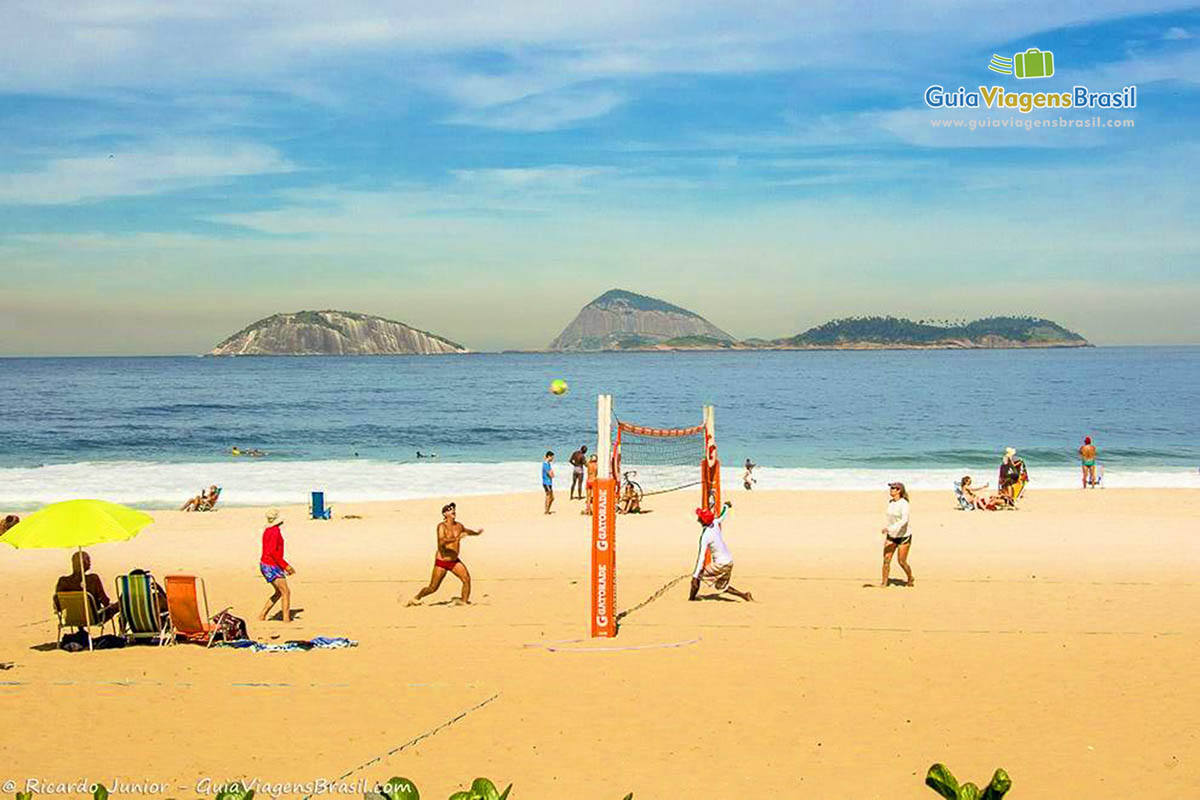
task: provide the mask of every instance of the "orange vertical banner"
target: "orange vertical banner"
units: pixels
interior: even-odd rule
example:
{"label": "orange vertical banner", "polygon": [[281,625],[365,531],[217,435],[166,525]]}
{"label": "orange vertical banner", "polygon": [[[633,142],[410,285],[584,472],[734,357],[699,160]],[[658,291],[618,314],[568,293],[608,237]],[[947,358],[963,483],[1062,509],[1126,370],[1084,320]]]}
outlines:
{"label": "orange vertical banner", "polygon": [[591,578],[592,608],[591,637],[613,638],[616,634],[616,623],[615,570],[616,566],[615,545],[616,481],[612,478],[597,478],[595,482],[592,499],[592,521]]}

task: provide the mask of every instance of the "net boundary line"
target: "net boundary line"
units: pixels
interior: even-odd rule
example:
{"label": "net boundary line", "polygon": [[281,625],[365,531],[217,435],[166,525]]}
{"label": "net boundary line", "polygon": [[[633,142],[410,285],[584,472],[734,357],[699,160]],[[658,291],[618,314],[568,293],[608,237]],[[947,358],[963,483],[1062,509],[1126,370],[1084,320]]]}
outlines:
{"label": "net boundary line", "polygon": [[[384,759],[401,752],[436,734],[442,730],[449,727],[474,712],[481,709],[499,698],[502,693],[498,692],[431,729],[396,747],[350,770],[338,777],[336,781],[342,781],[358,772],[379,763]],[[311,800],[313,794],[305,795],[304,800]]]}
{"label": "net boundary line", "polygon": [[647,598],[641,602],[630,608],[619,612],[616,616],[616,621],[618,626],[624,618],[636,611],[648,605],[662,596],[674,586],[690,576],[687,572],[670,580]]}

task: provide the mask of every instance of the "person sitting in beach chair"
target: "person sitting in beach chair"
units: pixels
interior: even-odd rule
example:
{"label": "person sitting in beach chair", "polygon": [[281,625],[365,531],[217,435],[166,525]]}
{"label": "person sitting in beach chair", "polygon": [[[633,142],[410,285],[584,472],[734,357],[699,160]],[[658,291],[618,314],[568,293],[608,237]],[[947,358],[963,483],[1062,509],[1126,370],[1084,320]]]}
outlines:
{"label": "person sitting in beach chair", "polygon": [[201,505],[207,503],[208,499],[207,495],[208,490],[203,488],[199,494],[191,498],[181,506],[180,510],[186,512],[197,511]]}
{"label": "person sitting in beach chair", "polygon": [[20,522],[19,516],[14,514],[6,515],[3,520],[0,520],[0,536],[1,536],[10,529]]}
{"label": "person sitting in beach chair", "polygon": [[627,480],[624,484],[624,489],[618,507],[619,513],[629,514],[632,513],[643,513],[640,504],[640,497],[633,482]]}
{"label": "person sitting in beach chair", "polygon": [[1008,500],[1002,495],[998,494],[985,498],[980,492],[984,489],[988,488],[988,484],[978,487],[973,487],[971,477],[964,475],[960,481],[955,483],[955,491],[961,510],[996,510],[1005,506]]}
{"label": "person sitting in beach chair", "polygon": [[97,615],[93,617],[93,624],[106,622],[116,616],[119,611],[118,604],[110,600],[105,591],[103,581],[99,575],[91,572],[91,560],[88,552],[78,551],[72,555],[72,573],[58,578],[55,589],[54,608],[61,613],[63,609],[58,595],[64,593],[78,593],[85,592],[89,596]]}
{"label": "person sitting in beach chair", "polygon": [[147,570],[135,569],[127,575],[118,577],[116,584],[122,632],[128,642],[154,641],[161,646],[169,641],[171,628],[168,604],[165,591]]}
{"label": "person sitting in beach chair", "polygon": [[202,512],[214,511],[223,487],[213,485],[208,488],[207,493],[202,492],[202,500],[194,510]]}

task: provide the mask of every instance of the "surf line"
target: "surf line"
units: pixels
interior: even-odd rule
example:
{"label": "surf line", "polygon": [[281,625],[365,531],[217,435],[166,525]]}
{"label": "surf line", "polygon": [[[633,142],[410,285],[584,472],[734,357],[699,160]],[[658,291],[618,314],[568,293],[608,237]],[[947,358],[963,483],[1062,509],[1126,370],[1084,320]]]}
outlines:
{"label": "surf line", "polygon": [[[376,764],[386,758],[401,752],[434,735],[464,718],[470,714],[490,704],[501,696],[501,692],[497,692],[481,702],[461,712],[448,720],[404,743],[352,769],[335,779],[340,782],[360,771]],[[310,800],[314,796],[310,794],[305,796],[302,800]]]}

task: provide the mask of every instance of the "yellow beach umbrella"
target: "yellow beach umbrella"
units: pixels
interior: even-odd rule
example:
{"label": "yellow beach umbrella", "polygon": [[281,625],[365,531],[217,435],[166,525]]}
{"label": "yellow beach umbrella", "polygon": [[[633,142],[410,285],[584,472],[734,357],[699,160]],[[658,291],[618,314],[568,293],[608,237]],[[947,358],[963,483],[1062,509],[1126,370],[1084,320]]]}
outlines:
{"label": "yellow beach umbrella", "polygon": [[128,540],[154,521],[150,515],[121,505],[93,499],[80,499],[51,504],[26,517],[0,537],[0,541],[16,548],[80,548],[98,543]]}

